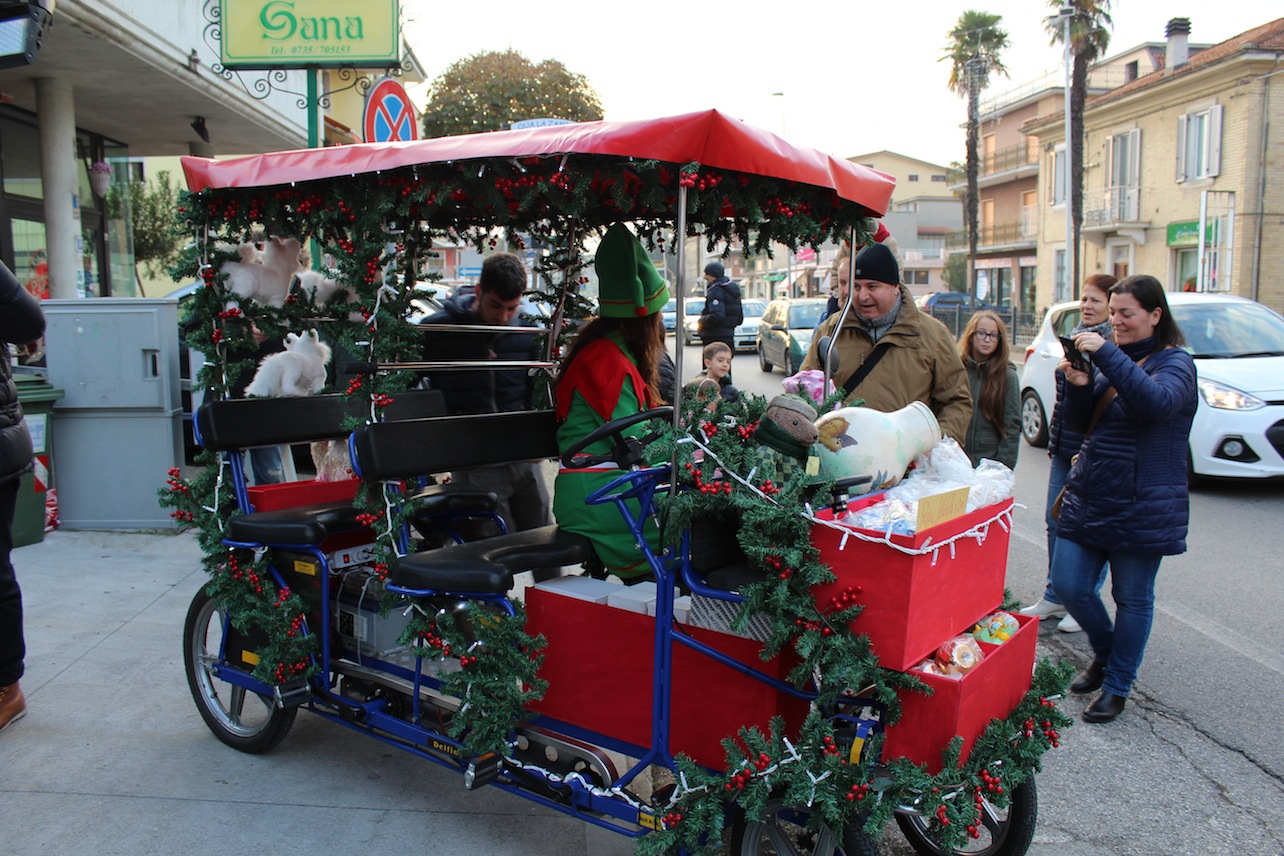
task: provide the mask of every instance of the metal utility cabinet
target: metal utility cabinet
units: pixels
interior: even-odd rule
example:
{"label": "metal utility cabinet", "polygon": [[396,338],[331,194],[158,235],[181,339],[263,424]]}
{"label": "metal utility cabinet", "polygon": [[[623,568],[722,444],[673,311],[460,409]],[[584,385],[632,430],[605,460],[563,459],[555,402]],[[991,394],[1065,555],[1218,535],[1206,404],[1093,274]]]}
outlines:
{"label": "metal utility cabinet", "polygon": [[76,300],[48,300],[42,304],[47,319],[46,348],[49,383],[64,390],[64,397],[53,409],[53,427],[59,443],[55,480],[62,528],[70,529],[141,530],[175,528],[175,523],[158,503],[157,491],[166,486],[167,470],[182,463],[181,408],[177,301],[173,299],[95,298]]}

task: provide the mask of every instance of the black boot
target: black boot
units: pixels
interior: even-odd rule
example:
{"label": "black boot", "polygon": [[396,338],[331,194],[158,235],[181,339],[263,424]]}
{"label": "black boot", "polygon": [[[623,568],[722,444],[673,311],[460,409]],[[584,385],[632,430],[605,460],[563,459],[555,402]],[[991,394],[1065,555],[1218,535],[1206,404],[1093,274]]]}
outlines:
{"label": "black boot", "polygon": [[1078,694],[1086,694],[1099,690],[1103,684],[1105,661],[1094,660],[1088,668],[1081,673],[1070,685],[1071,692]]}
{"label": "black boot", "polygon": [[1128,697],[1118,695],[1108,692],[1102,692],[1084,711],[1082,715],[1083,720],[1090,723],[1105,723],[1113,720],[1123,711]]}

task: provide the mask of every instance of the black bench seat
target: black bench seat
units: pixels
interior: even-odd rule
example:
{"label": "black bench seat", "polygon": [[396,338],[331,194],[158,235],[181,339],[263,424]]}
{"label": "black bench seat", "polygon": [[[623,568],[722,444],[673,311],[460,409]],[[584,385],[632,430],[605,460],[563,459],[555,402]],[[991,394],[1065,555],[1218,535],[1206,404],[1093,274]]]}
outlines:
{"label": "black bench seat", "polygon": [[459,592],[502,594],[512,589],[514,573],[582,563],[592,556],[592,546],[585,536],[560,529],[556,524],[409,555],[396,561],[389,570],[389,581],[408,589]]}
{"label": "black bench seat", "polygon": [[235,516],[228,521],[225,536],[228,540],[245,543],[318,546],[334,534],[365,528],[357,521],[358,511],[348,502],[331,502],[271,511],[257,512]]}

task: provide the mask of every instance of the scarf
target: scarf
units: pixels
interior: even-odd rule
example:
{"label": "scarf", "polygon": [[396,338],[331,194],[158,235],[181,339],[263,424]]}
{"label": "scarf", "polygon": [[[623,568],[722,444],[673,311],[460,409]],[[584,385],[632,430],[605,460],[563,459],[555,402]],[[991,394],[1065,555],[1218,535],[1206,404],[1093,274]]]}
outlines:
{"label": "scarf", "polygon": [[1077,334],[1083,332],[1091,332],[1096,333],[1108,341],[1113,341],[1113,328],[1108,318],[1107,320],[1091,326],[1085,325],[1082,321],[1073,328],[1070,335],[1072,337]]}

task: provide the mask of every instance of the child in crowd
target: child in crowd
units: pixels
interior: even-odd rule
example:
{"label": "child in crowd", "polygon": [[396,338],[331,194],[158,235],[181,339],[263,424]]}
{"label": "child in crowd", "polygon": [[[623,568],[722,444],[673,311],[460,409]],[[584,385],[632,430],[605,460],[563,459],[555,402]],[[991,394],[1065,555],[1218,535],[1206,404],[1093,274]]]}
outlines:
{"label": "child in crowd", "polygon": [[732,361],[732,349],[724,342],[711,342],[703,348],[703,359],[704,371],[687,383],[685,392],[706,405],[706,409],[710,411],[714,409],[719,398],[735,400],[739,394],[735,387],[731,385],[729,377]]}

